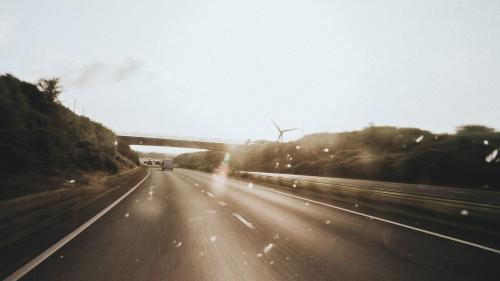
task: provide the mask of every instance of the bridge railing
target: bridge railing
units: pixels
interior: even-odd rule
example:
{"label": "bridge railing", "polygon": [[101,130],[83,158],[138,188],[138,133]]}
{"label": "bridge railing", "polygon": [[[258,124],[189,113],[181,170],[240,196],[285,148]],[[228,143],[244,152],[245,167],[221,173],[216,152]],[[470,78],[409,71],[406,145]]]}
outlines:
{"label": "bridge railing", "polygon": [[151,138],[162,139],[169,139],[185,141],[191,141],[202,142],[213,143],[228,144],[241,145],[246,143],[245,141],[216,138],[204,138],[185,136],[174,135],[160,134],[142,133],[132,132],[118,132],[117,134],[118,136],[137,137]]}

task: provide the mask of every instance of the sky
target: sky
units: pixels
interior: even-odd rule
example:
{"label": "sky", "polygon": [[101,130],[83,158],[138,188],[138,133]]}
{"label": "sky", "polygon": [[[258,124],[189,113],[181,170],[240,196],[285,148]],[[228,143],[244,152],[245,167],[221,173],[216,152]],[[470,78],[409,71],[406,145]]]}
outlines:
{"label": "sky", "polygon": [[370,124],[404,127],[417,127],[435,132],[453,132],[457,126],[465,124],[481,124],[500,129],[500,1],[467,0],[396,1],[272,0],[239,1],[235,0],[179,0],[175,1],[155,0],[84,1],[66,0],[37,1],[19,0],[0,0],[0,73],[11,73],[24,80],[35,81],[42,77],[61,77],[64,88],[61,100],[64,104],[118,132],[130,132],[238,140],[275,139],[277,135],[271,118],[284,128],[297,127],[301,128],[285,136],[285,140],[292,140],[313,132],[336,132],[362,129]]}

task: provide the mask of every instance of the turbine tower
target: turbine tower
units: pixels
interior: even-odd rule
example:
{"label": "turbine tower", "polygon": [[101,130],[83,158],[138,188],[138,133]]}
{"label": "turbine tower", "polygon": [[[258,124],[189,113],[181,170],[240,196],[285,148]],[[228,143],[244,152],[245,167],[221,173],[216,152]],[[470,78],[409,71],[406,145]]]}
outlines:
{"label": "turbine tower", "polygon": [[283,129],[285,130],[280,129],[280,128],[275,121],[271,119],[271,120],[275,126],[278,131],[278,135],[277,142],[283,142],[283,137],[285,132],[287,132],[299,129],[300,128]]}

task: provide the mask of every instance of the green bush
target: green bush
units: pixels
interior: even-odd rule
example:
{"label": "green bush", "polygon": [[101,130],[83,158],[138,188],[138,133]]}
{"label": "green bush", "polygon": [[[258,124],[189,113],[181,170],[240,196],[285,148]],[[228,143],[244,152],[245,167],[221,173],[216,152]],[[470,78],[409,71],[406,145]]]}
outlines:
{"label": "green bush", "polygon": [[5,177],[30,173],[52,175],[73,175],[84,172],[93,172],[100,171],[110,173],[115,173],[121,169],[131,166],[122,160],[128,158],[130,163],[138,163],[138,156],[126,144],[115,145],[116,136],[113,132],[102,125],[83,116],[79,116],[59,103],[58,95],[61,91],[58,79],[41,79],[37,85],[19,80],[11,75],[7,74],[0,76],[0,150],[2,154],[0,162],[0,176]]}
{"label": "green bush", "polygon": [[[434,134],[428,131],[413,128],[379,127],[371,126],[359,131],[336,133],[323,133],[308,135],[294,142],[284,143],[270,143],[259,145],[251,145],[239,150],[231,152],[232,156],[229,164],[232,170],[241,170],[338,177],[407,182],[425,184],[431,184],[500,189],[500,156],[488,162],[485,157],[500,147],[500,134],[491,128],[478,125],[466,125],[458,128],[456,134]],[[174,160],[184,167],[204,170],[208,167],[216,167],[222,162],[220,158],[208,157],[214,152],[203,152],[192,154],[182,154]]]}

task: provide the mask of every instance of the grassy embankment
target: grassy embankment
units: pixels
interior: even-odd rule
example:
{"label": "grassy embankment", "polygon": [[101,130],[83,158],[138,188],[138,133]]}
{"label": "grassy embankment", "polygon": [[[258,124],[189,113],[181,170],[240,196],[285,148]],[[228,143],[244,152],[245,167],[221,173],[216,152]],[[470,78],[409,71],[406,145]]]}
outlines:
{"label": "grassy embankment", "polygon": [[[97,180],[103,176],[110,175],[135,167],[138,162],[138,156],[125,144],[115,143],[116,137],[112,131],[100,124],[84,116],[79,116],[61,104],[56,96],[60,93],[60,88],[57,82],[51,84],[46,80],[36,85],[28,82],[22,81],[11,75],[0,75],[0,151],[2,155],[0,159],[0,196],[3,200],[32,193],[89,183]],[[75,184],[69,181],[75,179]]]}
{"label": "grassy embankment", "polygon": [[[336,133],[323,133],[308,135],[296,141],[285,143],[270,143],[250,145],[246,148],[231,152],[229,163],[231,170],[240,170],[351,178],[466,187],[485,188],[492,190],[500,190],[500,154],[500,133],[483,126],[470,125],[459,127],[455,134],[434,134],[428,131],[414,128],[398,128],[386,126],[378,127],[372,126],[359,131]],[[199,152],[179,155],[174,161],[181,167],[209,171],[217,168],[223,160],[224,152]]]}

